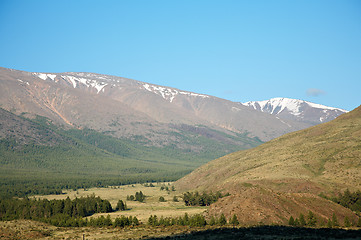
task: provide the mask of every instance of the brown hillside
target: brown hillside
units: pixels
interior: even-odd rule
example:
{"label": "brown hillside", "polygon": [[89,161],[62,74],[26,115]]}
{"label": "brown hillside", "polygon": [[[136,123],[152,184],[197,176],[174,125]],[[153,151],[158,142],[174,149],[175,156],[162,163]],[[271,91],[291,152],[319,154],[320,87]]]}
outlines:
{"label": "brown hillside", "polygon": [[342,218],[351,212],[324,199],[317,197],[320,192],[333,195],[346,189],[354,190],[361,189],[361,106],[356,109],[330,122],[285,135],[252,149],[233,153],[212,161],[176,182],[177,187],[186,190],[199,190],[203,191],[218,190],[229,192],[233,195],[223,199],[212,206],[210,210],[210,215],[222,212],[227,215],[236,213],[240,219],[255,222],[283,222],[292,215],[297,217],[300,212],[307,214],[308,210],[312,210],[321,218],[327,219],[334,211]]}
{"label": "brown hillside", "polygon": [[[178,187],[184,189],[220,189],[231,184],[248,182],[272,186],[275,190],[294,191],[294,180],[311,181],[313,186],[310,190],[304,189],[297,190],[303,192],[316,192],[347,188],[354,189],[361,189],[361,140],[361,107],[360,107],[330,122],[292,133],[287,134],[250,150],[236,152],[215,160],[197,169],[177,182]],[[289,189],[283,185],[290,185]]]}
{"label": "brown hillside", "polygon": [[328,219],[332,218],[333,213],[335,213],[339,222],[343,223],[346,216],[354,223],[357,223],[358,218],[352,211],[332,202],[312,194],[306,193],[281,193],[256,187],[252,187],[243,191],[221,199],[210,207],[209,212],[209,216],[219,216],[222,212],[229,220],[235,213],[240,223],[252,225],[261,223],[266,224],[278,223],[279,224],[287,224],[290,217],[298,218],[301,213],[306,217],[309,211],[312,211],[316,215],[319,225],[327,224]]}

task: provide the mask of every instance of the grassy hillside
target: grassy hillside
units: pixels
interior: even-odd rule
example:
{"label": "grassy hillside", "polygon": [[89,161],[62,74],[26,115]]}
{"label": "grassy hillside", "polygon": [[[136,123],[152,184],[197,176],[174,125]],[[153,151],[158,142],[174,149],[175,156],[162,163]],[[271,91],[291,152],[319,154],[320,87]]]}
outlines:
{"label": "grassy hillside", "polygon": [[207,189],[213,186],[221,187],[231,183],[242,183],[246,182],[264,185],[269,182],[268,186],[278,190],[293,191],[298,182],[308,182],[311,186],[301,186],[295,191],[302,191],[308,189],[312,192],[344,188],[361,189],[361,172],[361,106],[353,111],[341,116],[333,121],[296,132],[288,134],[261,145],[253,149],[236,152],[217,159],[201,167],[176,183],[185,189],[190,188],[202,188]]}
{"label": "grassy hillside", "polygon": [[[348,188],[353,191],[361,189],[361,106],[351,112],[343,115],[333,121],[296,132],[288,134],[261,145],[253,149],[236,152],[217,159],[197,169],[177,182],[176,186],[184,190],[222,190],[230,192],[232,196],[223,199],[210,210],[210,214],[223,212],[228,216],[236,213],[240,219],[254,219],[258,221],[272,222],[277,221],[285,223],[291,215],[296,216],[302,211],[314,211],[319,219],[327,220],[334,212],[345,217],[344,210],[340,209],[336,210],[329,201],[318,197],[321,193],[330,196],[334,196]],[[348,218],[354,217],[350,210]]]}

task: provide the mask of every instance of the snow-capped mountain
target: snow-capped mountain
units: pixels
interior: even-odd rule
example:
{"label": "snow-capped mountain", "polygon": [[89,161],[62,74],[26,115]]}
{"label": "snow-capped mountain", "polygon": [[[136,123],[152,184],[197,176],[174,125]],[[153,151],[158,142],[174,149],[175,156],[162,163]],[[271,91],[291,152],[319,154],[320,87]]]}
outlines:
{"label": "snow-capped mountain", "polygon": [[[314,121],[314,114],[310,122],[309,117],[309,112],[321,111],[316,114],[318,118],[326,121],[333,117],[332,108],[316,108],[300,103],[287,103],[270,105],[266,103],[249,103],[245,104],[230,101],[211,96],[153,84],[121,77],[92,73],[76,72],[54,73],[29,72],[0,68],[0,101],[1,107],[9,111],[27,116],[33,116],[38,115],[47,117],[57,123],[79,128],[88,128],[107,133],[119,138],[142,139],[142,142],[155,146],[174,146],[184,149],[193,149],[197,146],[186,144],[188,136],[211,138],[219,144],[234,144],[243,148],[253,147],[255,142],[267,141],[286,133],[313,126],[321,121]],[[267,112],[278,113],[273,115]],[[223,138],[227,135],[228,139]]]}
{"label": "snow-capped mountain", "polygon": [[[31,73],[35,76],[43,80],[48,80],[58,82],[65,82],[74,88],[79,88],[86,89],[91,92],[106,94],[110,94],[118,91],[129,89],[129,87],[136,88],[140,90],[144,90],[157,95],[169,103],[177,102],[181,97],[202,98],[215,98],[211,96],[181,90],[169,87],[160,86],[152,84],[114,76],[89,73],[78,73],[70,72],[68,73],[57,74],[49,73]],[[279,119],[296,121],[309,123],[313,125],[329,121],[334,119],[341,114],[348,112],[342,109],[330,107],[302,100],[286,98],[273,98],[273,99],[261,101],[252,101],[241,104],[252,108],[258,111],[275,115]],[[232,106],[232,110],[239,109],[239,106]],[[152,114],[152,112],[148,112],[148,114]]]}
{"label": "snow-capped mountain", "polygon": [[349,111],[347,111],[342,109],[331,107],[326,106],[302,100],[286,98],[273,98],[269,100],[259,101],[251,101],[242,104],[247,106],[259,111],[271,114],[283,119],[293,120],[312,123],[313,124],[317,124],[333,120],[340,115]]}

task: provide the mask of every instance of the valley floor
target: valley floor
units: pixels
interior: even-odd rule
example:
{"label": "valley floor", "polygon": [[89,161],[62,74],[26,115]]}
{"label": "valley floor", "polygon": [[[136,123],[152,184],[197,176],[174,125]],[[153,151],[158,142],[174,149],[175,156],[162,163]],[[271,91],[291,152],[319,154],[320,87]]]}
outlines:
{"label": "valley floor", "polygon": [[[75,191],[64,191],[65,194],[59,195],[52,195],[34,196],[34,198],[41,199],[45,198],[49,200],[54,199],[64,199],[68,197],[71,199],[89,196],[93,194],[109,201],[115,210],[118,201],[123,200],[129,209],[125,211],[117,211],[109,213],[100,213],[92,215],[91,217],[97,217],[102,215],[106,216],[109,215],[113,219],[122,216],[136,216],[142,223],[146,223],[148,219],[151,215],[156,215],[159,217],[177,217],[182,216],[186,213],[190,215],[198,214],[202,213],[208,209],[208,207],[190,206],[185,206],[184,201],[182,201],[183,192],[179,192],[176,188],[172,192],[172,185],[171,181],[166,183],[154,183],[154,187],[147,187],[141,184],[126,185],[106,188],[91,188],[86,190],[82,189]],[[144,202],[132,201],[127,200],[127,196],[133,195],[141,191],[146,196]],[[165,202],[160,202],[159,198],[164,196]],[[178,202],[173,201],[175,196],[178,200]],[[164,190],[160,190],[163,186]]]}
{"label": "valley floor", "polygon": [[[183,193],[172,187],[172,183],[153,183],[154,187],[149,187],[149,184],[136,184],[132,185],[116,186],[105,188],[96,188],[73,190],[66,191],[61,195],[53,195],[33,196],[37,199],[64,199],[68,197],[72,199],[94,195],[107,200],[112,204],[114,210],[119,200],[125,201],[129,210],[95,214],[88,218],[109,215],[113,220],[118,217],[123,216],[130,216],[137,217],[140,221],[140,225],[136,226],[128,226],[123,228],[115,227],[57,227],[47,224],[30,220],[22,220],[0,221],[0,239],[113,239],[219,239],[361,239],[361,229],[321,228],[301,228],[281,226],[271,226],[233,227],[232,225],[216,226],[193,227],[176,225],[170,226],[151,226],[147,224],[149,216],[156,215],[159,217],[176,217],[183,216],[186,212],[188,215],[201,214],[209,211],[208,207],[185,206],[181,197]],[[144,202],[140,202],[127,200],[127,197],[141,191],[146,197]],[[165,202],[159,202],[159,197],[164,197]],[[174,201],[177,197],[178,201]]]}

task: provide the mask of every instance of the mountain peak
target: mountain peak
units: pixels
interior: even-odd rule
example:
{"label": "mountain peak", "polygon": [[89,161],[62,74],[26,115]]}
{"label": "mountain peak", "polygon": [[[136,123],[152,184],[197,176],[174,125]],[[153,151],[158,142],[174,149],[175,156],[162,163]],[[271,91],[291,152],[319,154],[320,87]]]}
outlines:
{"label": "mountain peak", "polygon": [[297,99],[283,98],[278,97],[267,100],[261,101],[250,101],[242,104],[259,111],[267,113],[278,116],[285,119],[291,119],[299,121],[306,121],[316,123],[321,123],[329,121],[334,119],[341,114],[349,112],[347,110],[322,105],[302,100]]}

